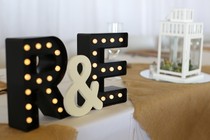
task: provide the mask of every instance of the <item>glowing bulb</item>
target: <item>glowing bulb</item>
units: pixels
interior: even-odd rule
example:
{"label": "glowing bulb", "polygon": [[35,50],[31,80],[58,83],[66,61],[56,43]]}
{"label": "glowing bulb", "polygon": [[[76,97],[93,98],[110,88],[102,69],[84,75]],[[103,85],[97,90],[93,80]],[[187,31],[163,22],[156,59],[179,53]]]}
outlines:
{"label": "glowing bulb", "polygon": [[114,43],[115,41],[114,37],[113,39],[112,37],[110,40],[111,43]]}
{"label": "glowing bulb", "polygon": [[98,55],[97,54],[97,51],[93,51],[92,54],[94,56]]}
{"label": "glowing bulb", "polygon": [[42,47],[43,46],[39,43],[36,43],[35,48],[37,49],[41,49]]}
{"label": "glowing bulb", "polygon": [[101,68],[101,72],[103,73],[107,71],[106,70],[105,68]]}
{"label": "glowing bulb", "polygon": [[27,110],[31,110],[32,108],[32,106],[29,102],[28,105],[27,103],[25,107],[26,109]]}
{"label": "glowing bulb", "polygon": [[123,96],[122,93],[118,93],[118,97],[121,98]]}
{"label": "glowing bulb", "polygon": [[51,42],[47,42],[46,45],[47,48],[52,48],[52,43]]}
{"label": "glowing bulb", "polygon": [[119,39],[119,42],[123,42],[123,38],[121,36]]}
{"label": "glowing bulb", "polygon": [[109,96],[110,99],[114,99],[114,96],[112,95]]}
{"label": "glowing bulb", "polygon": [[97,44],[98,40],[97,39],[93,39],[92,42],[93,44]]}
{"label": "glowing bulb", "polygon": [[32,123],[33,119],[31,117],[27,117],[26,120],[26,121],[28,124]]}
{"label": "glowing bulb", "polygon": [[63,112],[63,108],[61,107],[59,107],[58,110],[59,113],[62,113]]}
{"label": "glowing bulb", "polygon": [[31,75],[29,74],[25,74],[24,78],[27,82],[28,81],[31,79]]}
{"label": "glowing bulb", "polygon": [[37,78],[36,81],[37,84],[41,84],[42,83],[42,79],[41,78]]}
{"label": "glowing bulb", "polygon": [[31,45],[28,44],[24,45],[24,49],[25,51],[29,51],[31,47],[29,46]]}
{"label": "glowing bulb", "polygon": [[122,66],[118,66],[117,68],[119,71],[122,70]]}
{"label": "glowing bulb", "polygon": [[60,51],[59,50],[55,50],[54,54],[57,56],[61,55],[60,54]]}
{"label": "glowing bulb", "polygon": [[55,97],[52,101],[53,104],[57,104],[58,102],[58,101]]}
{"label": "glowing bulb", "polygon": [[31,90],[30,89],[26,89],[25,92],[25,93],[27,96],[31,95]]}
{"label": "glowing bulb", "polygon": [[56,66],[55,68],[55,72],[56,70],[57,72],[60,71],[61,67],[60,66]]}
{"label": "glowing bulb", "polygon": [[30,65],[31,62],[30,59],[29,60],[28,58],[24,60],[24,64],[26,65]]}
{"label": "glowing bulb", "polygon": [[101,101],[105,101],[106,99],[103,95],[101,98]]}
{"label": "glowing bulb", "polygon": [[114,71],[114,67],[110,67],[109,69],[112,73]]}
{"label": "glowing bulb", "polygon": [[53,80],[53,78],[50,74],[48,77],[47,75],[47,81],[49,81],[49,82]]}
{"label": "glowing bulb", "polygon": [[101,41],[102,43],[106,43],[106,39],[104,38],[102,38]]}
{"label": "glowing bulb", "polygon": [[46,91],[47,94],[51,94],[52,93],[52,89],[51,88],[47,88]]}
{"label": "glowing bulb", "polygon": [[93,75],[92,77],[95,81],[97,79],[97,75]]}
{"label": "glowing bulb", "polygon": [[92,65],[94,69],[95,68],[97,67],[97,63],[93,63]]}

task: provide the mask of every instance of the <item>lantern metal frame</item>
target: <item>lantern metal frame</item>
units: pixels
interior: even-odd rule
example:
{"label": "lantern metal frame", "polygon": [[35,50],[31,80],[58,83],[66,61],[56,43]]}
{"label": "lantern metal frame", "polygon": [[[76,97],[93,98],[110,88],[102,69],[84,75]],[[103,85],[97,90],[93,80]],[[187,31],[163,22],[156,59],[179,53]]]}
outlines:
{"label": "lantern metal frame", "polygon": [[[202,78],[203,76],[201,73],[202,62],[203,42],[203,23],[197,23],[193,22],[193,17],[194,13],[192,9],[174,9],[171,13],[166,21],[162,21],[160,25],[159,39],[158,46],[157,63],[154,69],[154,65],[153,64],[152,78],[158,80],[162,80],[166,81],[182,83],[194,81]],[[163,44],[164,38],[169,39],[173,39],[173,43],[169,42],[170,51],[169,56],[170,60],[168,60],[171,65],[176,65],[177,69],[173,71],[173,68],[165,69],[162,67],[165,60],[163,60]],[[197,53],[198,57],[196,58],[197,63],[197,67],[192,68],[194,69],[189,68],[192,67],[191,63],[191,59],[193,43],[197,43]],[[177,59],[178,55],[178,50],[179,52],[179,58],[181,62],[180,61],[178,65],[171,62],[173,58]],[[179,49],[181,48],[182,50]]]}

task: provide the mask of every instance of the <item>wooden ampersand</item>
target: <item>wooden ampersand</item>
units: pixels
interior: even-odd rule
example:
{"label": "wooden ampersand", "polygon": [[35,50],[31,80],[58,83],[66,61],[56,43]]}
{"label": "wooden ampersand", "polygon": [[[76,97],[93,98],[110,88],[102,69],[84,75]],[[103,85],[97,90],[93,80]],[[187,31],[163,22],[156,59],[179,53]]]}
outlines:
{"label": "wooden ampersand", "polygon": [[[99,84],[97,81],[93,81],[90,86],[89,88],[85,81],[88,79],[91,72],[91,65],[90,61],[87,57],[82,55],[79,55],[77,56],[72,57],[68,64],[68,73],[73,83],[68,91],[65,96],[64,101],[64,105],[67,112],[68,113],[73,116],[82,116],[86,114],[93,108],[98,109],[102,109],[103,105],[102,101],[96,96],[98,96]],[[84,104],[81,106],[80,107],[77,103],[77,93],[78,91],[85,100]],[[80,74],[77,70],[77,66],[80,64],[82,64],[82,71]]]}

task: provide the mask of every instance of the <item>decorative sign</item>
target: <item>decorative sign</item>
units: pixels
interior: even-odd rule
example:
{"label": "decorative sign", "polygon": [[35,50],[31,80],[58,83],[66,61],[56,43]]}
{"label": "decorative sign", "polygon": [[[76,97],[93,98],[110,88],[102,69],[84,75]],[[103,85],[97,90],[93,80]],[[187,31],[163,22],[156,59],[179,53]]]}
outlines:
{"label": "decorative sign", "polygon": [[[63,78],[67,67],[67,53],[64,45],[61,40],[55,37],[25,38],[12,38],[6,39],[6,54],[7,76],[8,105],[9,123],[11,127],[25,131],[29,131],[39,127],[38,108],[42,111],[43,114],[49,116],[61,119],[70,115],[77,116],[81,116],[86,114],[93,108],[98,109],[102,109],[103,106],[106,106],[124,102],[127,100],[127,88],[110,87],[104,88],[104,78],[122,75],[126,74],[126,61],[104,63],[104,49],[124,47],[127,46],[128,33],[109,33],[107,34],[78,34],[78,55],[69,60],[68,68],[70,77],[73,81],[73,83],[69,89],[64,100],[57,86]],[[77,97],[78,101],[75,100]]]}
{"label": "decorative sign", "polygon": [[63,103],[63,98],[57,86],[60,82],[65,74],[67,63],[67,55],[65,47],[61,40],[55,37],[43,37],[39,38],[30,38],[26,39],[16,38],[6,39],[6,53],[7,75],[8,97],[9,126],[25,131],[29,131],[34,129],[39,126],[38,112],[39,107],[43,114],[49,116],[57,118],[63,118],[68,116],[64,108]]}
{"label": "decorative sign", "polygon": [[[88,80],[87,79],[87,83],[89,86],[92,81],[98,81],[99,83],[99,91],[98,98],[102,100],[103,102],[103,106],[107,106],[119,103],[126,102],[127,98],[127,89],[125,88],[114,87],[114,86],[104,88],[104,79],[110,77],[122,75],[126,75],[126,61],[104,63],[104,49],[127,47],[128,41],[128,34],[126,33],[108,33],[104,34],[78,34],[77,38],[78,50],[78,55],[83,55],[87,56],[90,60],[92,65],[92,71]],[[81,105],[84,103],[84,98],[79,95],[78,96],[78,104]],[[81,71],[81,67],[79,67],[80,72]]]}
{"label": "decorative sign", "polygon": [[[93,107],[96,109],[102,109],[103,105],[102,101],[97,97],[98,93],[99,85],[97,81],[95,81],[91,82],[90,88],[87,86],[86,81],[89,77],[91,72],[91,64],[88,58],[82,55],[80,55],[72,57],[68,64],[68,72],[73,82],[73,85],[71,86],[64,99],[64,105],[66,110],[70,115],[75,116],[82,116],[88,113],[92,108]],[[85,103],[80,107],[78,106],[77,101],[75,97],[77,97],[77,92],[78,90],[81,96],[85,99]],[[82,64],[82,71],[80,75],[77,70],[77,65],[80,65],[78,64]]]}

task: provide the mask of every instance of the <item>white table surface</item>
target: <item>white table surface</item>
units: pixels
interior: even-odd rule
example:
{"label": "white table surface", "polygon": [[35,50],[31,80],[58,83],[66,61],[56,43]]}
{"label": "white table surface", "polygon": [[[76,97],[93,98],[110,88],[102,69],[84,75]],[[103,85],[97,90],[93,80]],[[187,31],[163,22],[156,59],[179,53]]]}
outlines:
{"label": "white table surface", "polygon": [[[147,140],[149,139],[144,131],[136,121],[133,117],[134,108],[129,100],[127,102],[111,106],[105,107],[101,110],[91,110],[87,115],[80,117],[71,117],[71,116],[61,120],[45,116],[40,112],[39,113],[40,124],[44,125],[53,124],[60,124],[74,127],[78,131],[77,140]],[[0,123],[8,123],[7,99],[6,94],[0,96]],[[59,89],[61,90],[61,93],[65,94],[68,88],[69,88],[70,82],[69,78],[66,76],[59,85]],[[106,85],[112,84],[116,85],[123,86],[121,79],[118,77],[114,78],[106,78]],[[0,69],[0,81],[6,81],[5,69]]]}

